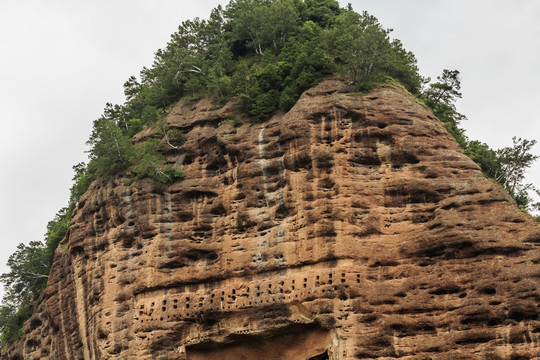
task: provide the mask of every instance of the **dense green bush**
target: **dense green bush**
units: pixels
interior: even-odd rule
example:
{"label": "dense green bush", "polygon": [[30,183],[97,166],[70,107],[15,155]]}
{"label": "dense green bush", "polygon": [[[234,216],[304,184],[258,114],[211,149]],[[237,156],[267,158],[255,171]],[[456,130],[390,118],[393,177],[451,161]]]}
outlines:
{"label": "dense green bush", "polygon": [[403,83],[408,90],[416,94],[420,89],[422,79],[419,75],[414,55],[404,50],[400,41],[388,38],[390,31],[381,27],[376,18],[366,13],[358,14],[349,8],[341,9],[337,1],[331,0],[238,0],[230,2],[225,9],[218,7],[212,11],[210,18],[206,20],[195,19],[182,23],[165,48],[157,52],[153,66],[142,70],[139,80],[133,76],[124,84],[127,101],[117,113],[119,127],[133,119],[140,119],[143,125],[154,121],[151,115],[158,109],[165,109],[182,97],[195,99],[205,96],[214,96],[220,104],[237,96],[240,109],[256,121],[264,121],[280,110],[286,111],[292,107],[302,92],[317,83],[325,76],[336,72],[347,76],[350,82],[364,89],[370,88],[386,75],[390,75]]}
{"label": "dense green bush", "polygon": [[9,303],[4,297],[2,305],[0,305],[0,347],[13,342],[20,338],[24,332],[22,327],[24,323],[32,314],[34,301],[30,300],[26,300],[18,304]]}

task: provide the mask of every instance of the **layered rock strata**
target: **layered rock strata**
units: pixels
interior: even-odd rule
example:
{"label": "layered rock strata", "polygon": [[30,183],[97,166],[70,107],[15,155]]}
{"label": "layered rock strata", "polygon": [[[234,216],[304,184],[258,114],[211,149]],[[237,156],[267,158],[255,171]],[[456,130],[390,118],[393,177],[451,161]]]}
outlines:
{"label": "layered rock strata", "polygon": [[[170,127],[182,129],[188,141],[178,150],[162,145],[168,160],[184,171],[186,179],[171,186],[159,186],[145,180],[126,186],[126,176],[96,181],[80,201],[68,234],[57,250],[49,282],[38,309],[25,326],[26,336],[4,353],[6,359],[262,359],[530,359],[540,357],[540,229],[535,220],[520,211],[501,187],[484,177],[476,164],[464,155],[438,119],[401,89],[382,88],[365,95],[350,92],[345,84],[333,78],[306,92],[291,111],[262,124],[234,126],[232,119],[241,117],[230,104],[213,112],[208,101],[177,103],[167,118]],[[136,141],[153,134],[150,128],[136,137]]]}

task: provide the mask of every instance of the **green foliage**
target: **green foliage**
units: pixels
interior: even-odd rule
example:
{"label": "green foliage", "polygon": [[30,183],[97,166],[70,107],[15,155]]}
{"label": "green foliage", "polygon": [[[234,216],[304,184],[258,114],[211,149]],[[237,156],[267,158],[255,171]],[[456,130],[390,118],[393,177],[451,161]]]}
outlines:
{"label": "green foliage", "polygon": [[172,165],[164,165],[163,157],[159,151],[162,142],[158,139],[150,139],[138,144],[134,148],[134,162],[135,164],[132,169],[133,179],[134,180],[145,178],[149,178],[159,183],[167,184],[171,184],[178,180],[182,179],[184,175],[181,171],[173,168]]}
{"label": "green foliage", "polygon": [[[429,108],[430,108],[443,124],[449,133],[453,136],[463,149],[468,148],[468,139],[465,134],[464,130],[459,127],[460,120],[466,120],[466,116],[456,111],[455,103],[462,95],[459,91],[461,87],[461,83],[458,70],[452,70],[444,69],[442,76],[437,77],[438,82],[429,84],[419,95],[421,101]],[[473,148],[480,150],[479,144],[472,144]],[[469,156],[472,156],[472,150],[469,150]],[[427,78],[425,82],[430,81]]]}
{"label": "green foliage", "polygon": [[487,144],[476,141],[467,141],[463,147],[466,154],[479,165],[486,176],[497,182],[505,188],[514,199],[520,209],[527,210],[540,210],[540,203],[534,203],[531,193],[536,193],[540,195],[539,191],[532,183],[525,183],[525,172],[539,157],[531,153],[532,147],[536,144],[536,140],[529,140],[513,137],[513,146],[503,148],[496,150],[491,149]]}
{"label": "green foliage", "polygon": [[437,77],[438,82],[429,84],[428,88],[423,91],[422,98],[428,107],[432,109],[435,115],[444,123],[448,123],[457,127],[461,120],[466,120],[466,116],[456,111],[455,101],[463,96],[459,91],[461,88],[461,84],[458,70],[452,70],[444,69],[442,76]]}
{"label": "green foliage", "polygon": [[170,164],[168,164],[161,168],[158,174],[153,179],[163,184],[170,185],[176,182],[176,181],[184,179],[185,176],[181,170],[175,168]]}
{"label": "green foliage", "polygon": [[132,171],[136,179],[140,179],[148,177],[153,178],[155,177],[158,170],[163,161],[163,156],[156,150],[160,145],[160,141],[157,139],[150,139],[134,146],[133,159],[136,164],[133,166]]}
{"label": "green foliage", "polygon": [[251,0],[253,1],[231,1],[227,8],[226,14],[229,20],[232,29],[231,38],[236,46],[236,53],[244,53],[249,50],[254,51],[257,55],[261,55],[268,49],[275,51],[279,51],[298,28],[298,14],[293,1],[289,0],[263,1]]}
{"label": "green foliage", "polygon": [[280,54],[279,60],[279,64],[282,69],[285,76],[283,83],[283,90],[280,96],[279,105],[280,110],[288,111],[296,102],[301,93],[318,83],[323,77],[332,73],[336,69],[331,59],[324,50],[319,40],[322,30],[320,27],[311,21],[307,21],[300,30],[298,37],[290,41]]}
{"label": "green foliage", "polygon": [[540,157],[531,153],[532,147],[536,144],[536,140],[530,140],[513,137],[513,146],[495,150],[490,148],[487,144],[474,140],[470,140],[466,137],[463,129],[459,128],[460,121],[467,118],[463,115],[456,111],[455,101],[463,95],[459,92],[461,85],[459,71],[444,69],[442,76],[437,77],[438,82],[429,84],[420,96],[425,103],[441,121],[450,133],[458,142],[466,154],[479,165],[485,175],[502,185],[514,199],[521,210],[540,210],[540,203],[534,203],[531,193],[536,193],[540,196],[540,192],[533,184],[525,183],[525,171]]}
{"label": "green foliage", "polygon": [[130,137],[124,133],[120,127],[116,124],[114,120],[103,117],[95,121],[92,133],[87,143],[91,148],[89,152],[90,156],[89,171],[96,176],[110,176],[126,169],[132,165],[133,153],[133,147]]}
{"label": "green foliage", "polygon": [[32,303],[24,303],[19,306],[5,302],[5,299],[3,303],[0,307],[0,348],[17,340],[22,336],[23,332],[22,326],[27,319],[31,316],[33,309]]}
{"label": "green foliage", "polygon": [[496,173],[500,171],[500,164],[497,155],[496,151],[492,149],[486,144],[479,141],[474,140],[467,143],[464,149],[464,153],[467,155],[479,165],[484,173],[490,178],[495,179],[496,177]]}
{"label": "green foliage", "polygon": [[253,120],[260,121],[268,120],[278,109],[287,111],[294,105],[302,92],[315,85],[325,76],[331,74],[334,69],[332,61],[322,48],[319,39],[321,30],[315,23],[308,21],[298,31],[297,37],[289,39],[277,57],[270,51],[266,51],[261,59],[261,63],[252,67],[248,82],[245,86],[245,92],[240,94],[239,101],[239,108],[250,115]]}
{"label": "green foliage", "polygon": [[[124,85],[126,104],[112,106],[104,117],[114,121],[124,134],[132,136],[145,126],[159,120],[159,113],[181,98],[198,99],[204,96],[214,96],[218,104],[223,104],[236,96],[239,109],[256,121],[265,121],[279,110],[287,111],[294,105],[302,92],[318,83],[323,77],[336,72],[349,74],[352,82],[364,89],[372,87],[387,75],[394,77],[413,93],[419,92],[421,81],[413,54],[405,50],[400,42],[389,38],[390,30],[383,29],[376,18],[366,13],[358,14],[350,9],[341,9],[337,0],[232,0],[224,9],[218,5],[207,20],[196,19],[183,22],[164,49],[158,50],[152,67],[141,70],[140,80],[131,76]],[[124,166],[122,162],[106,162],[115,165],[109,172],[113,173]]]}
{"label": "green foliage", "polygon": [[[118,125],[124,123],[121,119],[112,117],[110,112],[106,112],[103,116],[94,122],[94,127],[88,143],[91,147],[90,152],[90,161],[86,169],[81,163],[76,167],[77,174],[74,189],[78,193],[86,189],[91,181],[98,177],[110,177],[122,171],[131,169],[133,181],[147,177],[159,182],[169,184],[184,177],[180,170],[173,171],[164,165],[164,160],[160,150],[161,141],[157,139],[150,139],[134,145],[131,140],[131,134],[140,131],[138,126],[134,128],[137,119],[130,119],[127,128],[123,129]],[[157,109],[153,106],[146,106],[143,111],[142,122],[151,122],[156,124],[159,136],[164,136],[167,143],[172,147],[177,148],[185,142],[185,138],[180,130],[167,128],[164,111],[163,109]]]}
{"label": "green foliage", "polygon": [[184,144],[186,140],[181,130],[177,129],[168,129],[166,132],[166,136],[168,143],[174,147],[179,147]]}
{"label": "green foliage", "polygon": [[73,211],[80,197],[87,189],[91,181],[85,164],[81,163],[73,167],[75,171],[74,183],[71,188],[68,206],[61,209],[47,225],[45,237],[43,242],[33,241],[26,245],[21,243],[10,257],[7,264],[11,271],[0,275],[0,280],[4,286],[5,292],[0,309],[0,347],[17,340],[22,334],[22,325],[31,315],[37,299],[45,287],[47,282],[55,251],[61,241],[67,233],[71,220]]}
{"label": "green foliage", "polygon": [[46,262],[45,247],[43,243],[38,241],[32,241],[27,245],[23,244],[19,244],[16,251],[8,259],[7,265],[11,270],[7,273],[0,275],[0,280],[4,285],[6,289],[7,298],[13,303],[19,304],[23,301],[32,299],[38,296],[44,288],[46,284],[50,265]]}
{"label": "green foliage", "polygon": [[536,144],[536,140],[530,140],[513,137],[513,146],[501,148],[496,151],[498,162],[498,166],[493,173],[493,178],[509,191],[511,196],[515,199],[517,204],[520,208],[525,210],[529,209],[540,210],[540,203],[534,203],[532,198],[529,192],[534,192],[540,195],[539,190],[532,184],[528,183],[524,183],[525,179],[525,171],[540,157],[531,153],[532,147]]}
{"label": "green foliage", "polygon": [[416,59],[412,53],[406,51],[399,40],[390,40],[389,35],[392,30],[383,28],[376,18],[366,12],[360,14],[350,10],[342,12],[336,19],[334,28],[325,29],[324,39],[330,52],[343,72],[347,73],[351,83],[356,84],[363,90],[369,89],[383,81],[387,75],[400,81],[412,93],[416,93],[420,90],[421,80],[416,64]]}
{"label": "green foliage", "polygon": [[143,120],[141,119],[134,118],[129,120],[129,130],[128,134],[129,136],[133,136],[143,130]]}
{"label": "green foliage", "polygon": [[89,173],[88,166],[82,162],[72,167],[75,173],[72,179],[74,183],[70,189],[70,196],[68,206],[68,212],[74,208],[82,195],[86,192],[94,178],[93,174]]}
{"label": "green foliage", "polygon": [[50,268],[49,257],[47,253],[47,248],[42,242],[36,241],[32,241],[27,245],[23,244],[19,244],[16,251],[8,258],[7,266],[11,269],[9,272],[0,275],[0,280],[4,286],[5,292],[0,309],[0,347],[17,340],[22,334],[22,324],[31,316],[35,301],[44,289],[46,285]]}
{"label": "green foliage", "polygon": [[337,0],[306,0],[302,2],[298,1],[297,5],[303,21],[311,21],[323,28],[331,27],[334,23],[336,18],[342,11]]}
{"label": "green foliage", "polygon": [[283,75],[279,66],[273,62],[269,61],[261,68],[253,73],[251,77],[251,85],[244,99],[243,107],[250,114],[252,118],[258,121],[262,121],[271,117],[275,112],[278,106],[280,94],[283,88]]}
{"label": "green foliage", "polygon": [[55,251],[60,241],[64,238],[68,231],[71,220],[74,207],[75,204],[71,204],[69,207],[65,207],[59,210],[59,212],[55,215],[54,219],[48,222],[47,226],[47,230],[45,236],[45,247],[43,255],[45,260],[45,262],[49,269],[52,264]]}
{"label": "green foliage", "polygon": [[234,115],[230,115],[224,120],[219,123],[218,126],[229,124],[233,125],[234,127],[238,127],[242,125],[242,121],[236,116]]}

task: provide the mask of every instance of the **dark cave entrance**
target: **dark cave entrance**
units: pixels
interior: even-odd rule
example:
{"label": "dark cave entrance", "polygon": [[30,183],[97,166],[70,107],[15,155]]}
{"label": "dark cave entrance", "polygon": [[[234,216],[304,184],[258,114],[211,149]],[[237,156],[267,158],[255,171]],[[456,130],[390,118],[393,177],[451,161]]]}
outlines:
{"label": "dark cave entrance", "polygon": [[325,352],[319,355],[317,355],[306,360],[329,360],[329,358],[328,351],[325,351]]}
{"label": "dark cave entrance", "polygon": [[331,344],[331,332],[316,325],[297,325],[283,329],[277,329],[269,333],[253,335],[248,334],[231,337],[226,343],[207,342],[186,347],[187,360],[236,360],[240,359],[247,360],[329,360],[328,350]]}

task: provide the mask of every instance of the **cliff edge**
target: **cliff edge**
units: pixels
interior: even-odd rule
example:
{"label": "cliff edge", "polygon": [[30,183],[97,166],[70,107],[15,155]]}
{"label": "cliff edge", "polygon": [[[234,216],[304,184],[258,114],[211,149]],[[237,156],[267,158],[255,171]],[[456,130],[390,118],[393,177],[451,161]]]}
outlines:
{"label": "cliff edge", "polygon": [[[127,186],[125,176],[95,181],[77,206],[69,232],[57,250],[49,281],[37,310],[25,326],[25,336],[4,352],[5,359],[221,359],[297,360],[320,359],[528,359],[540,357],[540,226],[529,216],[519,211],[506,191],[484,176],[477,165],[462,153],[458,145],[434,116],[402,89],[379,88],[366,95],[351,93],[342,81],[332,78],[305,92],[292,110],[262,124],[234,126],[229,120],[236,112],[231,104],[214,111],[207,100],[178,103],[167,117],[169,126],[183,131],[187,140],[180,149],[166,149],[167,160],[185,173],[187,179],[171,186],[155,185],[146,179]],[[151,128],[137,136],[152,136]]]}

